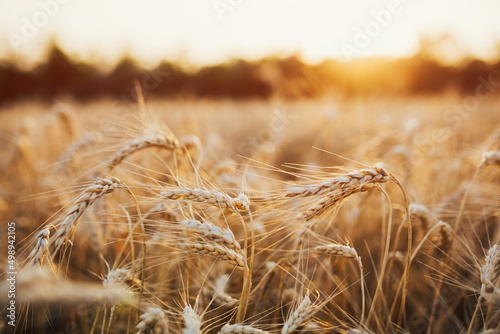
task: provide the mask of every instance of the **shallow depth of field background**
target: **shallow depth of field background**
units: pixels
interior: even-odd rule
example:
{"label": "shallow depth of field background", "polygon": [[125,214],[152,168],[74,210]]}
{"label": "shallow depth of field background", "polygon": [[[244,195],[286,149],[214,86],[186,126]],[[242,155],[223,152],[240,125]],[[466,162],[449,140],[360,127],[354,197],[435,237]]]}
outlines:
{"label": "shallow depth of field background", "polygon": [[[498,2],[482,0],[473,4],[465,1],[390,1],[336,2],[215,0],[178,2],[170,1],[28,1],[23,4],[0,0],[0,263],[7,268],[7,222],[16,221],[17,293],[17,326],[13,328],[6,323],[6,285],[0,285],[0,333],[107,333],[133,332],[149,306],[162,308],[171,333],[186,333],[182,310],[191,304],[201,318],[203,333],[217,333],[226,323],[234,323],[236,306],[215,302],[214,285],[221,273],[228,274],[227,293],[238,300],[243,279],[242,274],[214,257],[189,254],[177,244],[185,236],[174,223],[180,219],[206,219],[217,225],[230,227],[242,246],[244,236],[236,216],[199,205],[191,206],[170,201],[144,221],[148,246],[144,295],[138,303],[137,272],[142,235],[134,235],[135,249],[128,250],[129,223],[140,218],[134,202],[119,190],[98,200],[81,218],[67,259],[45,258],[46,271],[27,271],[25,261],[35,244],[35,236],[46,224],[57,223],[81,192],[109,170],[109,158],[131,140],[157,131],[192,144],[181,152],[150,148],[131,154],[110,174],[123,180],[136,195],[142,215],[155,207],[162,190],[176,188],[217,189],[234,197],[243,191],[250,199],[252,215],[242,218],[256,233],[253,284],[245,325],[278,334],[308,290],[314,309],[295,332],[312,333],[500,333],[499,260],[493,264],[492,301],[481,290],[481,271],[488,250],[499,242],[500,164],[481,165],[484,152],[500,150],[500,31]],[[409,203],[424,204],[432,214],[432,223],[413,218],[413,250],[421,243],[410,268],[405,308],[400,304],[407,252],[408,219],[401,190],[390,181],[382,186],[390,200],[376,189],[354,195],[316,218],[313,236],[305,242],[297,234],[304,226],[297,215],[315,203],[313,199],[289,199],[284,195],[289,188],[315,183],[356,170],[373,167],[380,162],[403,186]],[[121,267],[131,271],[118,301],[99,297],[117,254],[126,249]],[[360,287],[360,271],[353,259],[311,255],[310,250],[328,242],[354,247],[363,263],[365,285]],[[450,224],[454,241],[449,245],[445,230],[431,227],[440,221]],[[392,225],[390,258],[384,256],[387,224]],[[361,289],[366,292],[366,314],[361,314]],[[383,262],[391,263],[383,278],[378,277]]]}

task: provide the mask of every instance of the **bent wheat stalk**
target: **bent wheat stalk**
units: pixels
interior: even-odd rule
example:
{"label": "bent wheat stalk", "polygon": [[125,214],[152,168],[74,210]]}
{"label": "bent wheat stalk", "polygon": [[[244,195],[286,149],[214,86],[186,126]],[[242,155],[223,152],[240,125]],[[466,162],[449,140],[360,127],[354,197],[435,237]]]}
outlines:
{"label": "bent wheat stalk", "polygon": [[111,193],[119,187],[126,187],[124,183],[115,177],[111,177],[107,178],[103,178],[96,181],[95,184],[87,188],[81,196],[77,199],[75,203],[68,211],[65,215],[63,220],[54,236],[55,240],[54,240],[56,252],[60,249],[62,245],[68,242],[78,223],[79,218],[83,215],[87,208],[91,206],[97,199],[107,194]]}
{"label": "bent wheat stalk", "polygon": [[108,164],[109,168],[109,172],[116,168],[126,157],[136,152],[147,148],[154,147],[162,148],[174,151],[179,145],[177,140],[172,136],[168,136],[161,132],[156,132],[152,134],[146,134],[138,138],[133,139],[125,144],[119,151],[113,154]]}
{"label": "bent wheat stalk", "polygon": [[360,272],[360,279],[362,303],[361,319],[361,323],[364,323],[365,307],[364,277],[363,267],[362,263],[361,258],[353,247],[346,246],[334,243],[330,243],[332,244],[322,245],[314,248],[313,252],[317,254],[322,254],[334,256],[338,256],[348,258],[354,258],[357,260]]}
{"label": "bent wheat stalk", "polygon": [[322,214],[332,207],[340,203],[348,197],[354,194],[367,191],[381,183],[385,183],[391,180],[397,183],[396,178],[383,167],[377,166],[370,169],[364,169],[348,173],[320,183],[301,187],[294,187],[286,192],[285,197],[305,197],[323,195],[323,197],[316,203],[297,215],[298,219],[308,221]]}
{"label": "bent wheat stalk", "polygon": [[364,169],[341,175],[329,180],[324,181],[320,183],[301,187],[296,187],[289,189],[286,193],[285,197],[304,197],[316,195],[324,195],[332,192],[338,189],[344,189],[347,191],[351,189],[358,189],[370,184],[386,183],[391,180],[395,180],[395,177],[391,174],[383,167],[378,166],[370,169]]}
{"label": "bent wheat stalk", "polygon": [[[126,187],[122,181],[114,177],[110,177],[97,180],[92,186],[88,187],[80,197],[76,200],[74,205],[67,211],[54,236],[55,252],[56,252],[61,248],[63,244],[68,243],[71,236],[77,224],[79,219],[92,204],[99,198],[114,191],[119,187]],[[43,257],[47,254],[49,245],[49,227],[47,227],[39,233],[35,247],[28,257],[31,265],[41,264]]]}

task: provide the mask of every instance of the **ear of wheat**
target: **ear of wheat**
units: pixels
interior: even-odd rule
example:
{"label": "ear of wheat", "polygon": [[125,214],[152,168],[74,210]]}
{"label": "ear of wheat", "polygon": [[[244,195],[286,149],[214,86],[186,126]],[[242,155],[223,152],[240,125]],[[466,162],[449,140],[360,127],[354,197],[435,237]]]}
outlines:
{"label": "ear of wheat", "polygon": [[227,263],[231,265],[235,266],[236,269],[243,270],[245,266],[244,258],[242,253],[229,248],[223,245],[215,243],[201,242],[197,243],[183,243],[178,245],[194,253],[202,255],[210,255],[222,259]]}
{"label": "ear of wheat", "polygon": [[140,282],[136,279],[131,271],[125,269],[117,268],[119,269],[110,270],[105,279],[103,279],[103,285],[105,289],[110,290],[126,290],[130,285],[134,284],[140,284]]}
{"label": "ear of wheat", "polygon": [[432,214],[426,206],[419,204],[415,203],[411,203],[408,208],[411,220],[413,225],[415,225],[415,223],[418,219],[421,223],[421,227],[424,232],[428,230],[430,226],[436,225],[437,220]]}
{"label": "ear of wheat", "polygon": [[500,248],[498,244],[496,244],[489,249],[485,259],[485,264],[481,267],[480,271],[481,287],[481,293],[492,293],[495,289],[495,285],[499,275],[500,267]]}
{"label": "ear of wheat", "polygon": [[161,308],[157,307],[148,307],[146,311],[140,316],[140,321],[137,326],[137,334],[148,333],[152,332],[157,333],[161,333],[165,334],[169,332],[168,329],[168,324],[164,312]]}
{"label": "ear of wheat", "polygon": [[372,334],[369,331],[361,329],[348,329],[346,332],[346,334]]}
{"label": "ear of wheat", "polygon": [[202,322],[200,317],[196,312],[191,306],[188,305],[184,308],[182,316],[184,321],[184,325],[183,334],[197,334],[201,333],[201,324]]}
{"label": "ear of wheat", "polygon": [[226,194],[214,190],[192,189],[173,189],[161,193],[161,198],[166,199],[180,201],[187,201],[200,203],[204,203],[216,206],[236,212],[247,211],[249,210],[249,201],[245,194],[240,194],[237,198],[232,198]]}
{"label": "ear of wheat", "polygon": [[75,142],[72,143],[63,153],[59,158],[56,168],[56,172],[59,173],[66,171],[67,167],[72,167],[71,163],[76,159],[76,155],[86,147],[91,145],[95,140],[94,136],[89,133],[85,133]]}
{"label": "ear of wheat", "polygon": [[290,334],[294,332],[302,323],[308,319],[311,313],[312,309],[311,305],[311,301],[309,297],[309,292],[307,292],[295,311],[290,314],[282,328],[281,334]]}
{"label": "ear of wheat", "polygon": [[500,167],[500,151],[490,151],[483,153],[483,155],[482,164],[486,166],[491,165],[495,165]]}
{"label": "ear of wheat", "polygon": [[297,215],[297,219],[307,221],[309,221],[318,216],[324,213],[329,209],[340,203],[345,199],[353,194],[367,191],[373,188],[375,186],[372,184],[365,184],[363,185],[358,185],[334,190],[325,194],[325,196],[313,205],[309,207],[303,212],[302,212]]}
{"label": "ear of wheat", "polygon": [[347,258],[356,258],[358,257],[357,253],[354,248],[334,243],[331,244],[323,245],[315,247],[313,251],[318,254],[323,254],[330,255],[339,256]]}
{"label": "ear of wheat", "polygon": [[234,235],[230,229],[225,229],[205,221],[201,222],[197,220],[185,220],[178,223],[187,228],[191,231],[201,234],[203,238],[211,242],[215,243],[219,243],[229,248],[237,251],[241,251],[241,246],[235,238]]}
{"label": "ear of wheat", "polygon": [[236,325],[227,325],[223,326],[219,333],[222,334],[269,334],[269,332],[263,331],[250,326],[247,326],[235,324]]}
{"label": "ear of wheat", "polygon": [[442,223],[439,227],[438,231],[439,233],[439,241],[438,246],[441,251],[445,254],[447,254],[452,251],[453,245],[453,234],[454,232],[452,227],[448,223],[444,222],[440,222],[438,223]]}
{"label": "ear of wheat", "polygon": [[38,233],[36,244],[34,248],[28,257],[31,266],[41,265],[43,259],[49,250],[49,246],[50,230],[48,226]]}
{"label": "ear of wheat", "polygon": [[175,150],[179,145],[177,140],[173,136],[169,136],[161,132],[155,132],[151,134],[146,134],[138,138],[132,140],[128,142],[117,152],[113,154],[108,164],[110,172],[117,167],[126,157],[136,152],[147,148],[154,147],[164,148],[170,150]]}
{"label": "ear of wheat", "polygon": [[214,302],[220,305],[231,306],[236,305],[239,301],[227,294],[225,290],[227,282],[230,277],[226,274],[222,274],[216,281],[214,285],[214,290],[210,291],[207,289],[204,290],[208,293],[212,292]]}
{"label": "ear of wheat", "polygon": [[332,179],[324,181],[320,183],[301,187],[296,187],[289,189],[286,193],[285,197],[304,197],[316,195],[324,195],[332,192],[338,189],[359,189],[369,184],[385,183],[396,178],[383,167],[375,167],[371,169],[364,169],[338,176]]}
{"label": "ear of wheat", "polygon": [[87,188],[81,196],[77,199],[75,203],[68,211],[54,236],[55,240],[54,240],[56,251],[65,243],[68,241],[77,224],[80,217],[84,214],[85,210],[89,207],[99,198],[114,191],[121,186],[125,186],[123,182],[113,176],[108,178],[103,178],[96,181],[95,184]]}
{"label": "ear of wheat", "polygon": [[365,299],[364,280],[363,267],[361,257],[359,256],[354,248],[334,243],[330,243],[332,244],[323,245],[313,248],[314,253],[319,254],[338,256],[348,258],[352,258],[356,259],[359,267],[360,273],[360,278],[361,294],[362,298],[361,303],[362,307],[361,316],[361,323],[364,319],[365,309]]}
{"label": "ear of wheat", "polygon": [[[80,197],[76,200],[74,205],[66,212],[63,219],[54,236],[55,251],[57,252],[62,246],[64,244],[68,242],[77,224],[80,217],[84,214],[85,210],[89,207],[99,198],[114,191],[121,186],[125,186],[123,182],[114,177],[110,177],[97,180],[94,185],[88,187]],[[49,237],[48,228],[46,228],[40,232],[37,238],[37,243],[28,258],[31,265],[40,264],[44,256],[48,250],[48,239]]]}

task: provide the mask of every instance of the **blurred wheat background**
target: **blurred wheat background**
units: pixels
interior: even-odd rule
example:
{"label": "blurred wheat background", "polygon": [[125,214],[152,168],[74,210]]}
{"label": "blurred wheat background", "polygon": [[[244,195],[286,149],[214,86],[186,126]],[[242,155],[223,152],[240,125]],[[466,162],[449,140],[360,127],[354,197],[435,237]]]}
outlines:
{"label": "blurred wheat background", "polygon": [[[367,1],[358,9],[346,3],[308,5],[301,1],[270,4],[265,13],[263,4],[232,1],[182,4],[149,2],[137,8],[131,3],[99,5],[56,0],[11,6],[1,28],[6,34],[0,67],[0,250],[1,274],[0,293],[0,333],[500,333],[500,184],[500,65],[498,54],[499,28],[491,21],[498,6],[486,0],[474,6],[459,1],[448,19],[437,20],[448,7],[443,4]],[[245,31],[247,20],[256,20],[256,13],[262,14],[261,26],[269,28],[269,36]],[[223,29],[229,36],[216,38],[206,49],[202,22],[208,32]],[[174,19],[168,22],[167,9],[191,22],[201,15],[199,27],[184,25]],[[9,294],[12,258],[6,256],[15,248],[15,298]],[[95,25],[82,32],[80,19],[87,13],[95,13]],[[349,31],[348,35],[319,30],[316,25]],[[165,26],[155,21],[154,9],[163,10]],[[14,248],[7,235],[13,222],[16,230]],[[124,44],[117,44],[120,31],[129,36]],[[110,19],[113,9],[127,18]],[[302,10],[305,23],[292,19]],[[8,306],[15,300],[14,322]],[[166,27],[184,28],[164,35]],[[322,47],[327,40],[336,50]],[[174,44],[185,36],[185,45]],[[237,43],[247,43],[252,52]],[[312,37],[304,44],[302,35]],[[231,40],[239,31],[238,42]]]}

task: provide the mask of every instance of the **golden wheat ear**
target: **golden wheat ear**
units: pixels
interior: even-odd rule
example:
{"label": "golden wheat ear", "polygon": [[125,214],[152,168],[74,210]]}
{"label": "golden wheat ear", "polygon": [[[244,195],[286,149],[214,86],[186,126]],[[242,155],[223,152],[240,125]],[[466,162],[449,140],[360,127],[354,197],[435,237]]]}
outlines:
{"label": "golden wheat ear", "polygon": [[224,325],[220,331],[219,333],[222,334],[269,334],[271,333],[249,326],[240,325],[234,324],[236,325]]}
{"label": "golden wheat ear", "polygon": [[191,306],[187,305],[183,310],[182,317],[184,321],[184,323],[183,334],[200,334],[201,332],[202,319],[201,318],[197,313]]}
{"label": "golden wheat ear", "polygon": [[161,333],[165,334],[169,333],[167,320],[164,312],[161,308],[157,307],[148,307],[144,313],[140,317],[140,322],[136,325],[137,333],[138,334],[155,332],[153,333]]}
{"label": "golden wheat ear", "polygon": [[309,297],[309,292],[306,292],[300,303],[297,307],[288,317],[281,330],[281,334],[290,334],[294,332],[301,324],[308,320],[312,312],[312,303]]}

